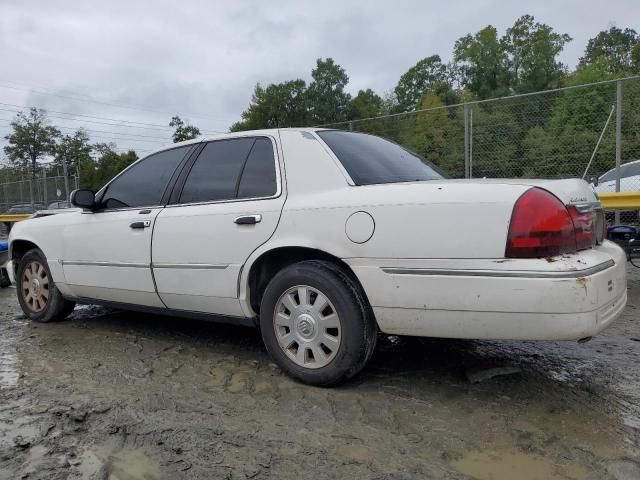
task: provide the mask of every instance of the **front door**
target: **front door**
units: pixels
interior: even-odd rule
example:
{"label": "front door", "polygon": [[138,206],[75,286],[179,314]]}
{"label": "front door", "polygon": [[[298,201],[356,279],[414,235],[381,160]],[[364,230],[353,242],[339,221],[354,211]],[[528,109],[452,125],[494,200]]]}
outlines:
{"label": "front door", "polygon": [[266,135],[222,140],[208,143],[195,161],[172,205],[167,206],[158,216],[154,231],[152,254],[153,270],[159,295],[167,307],[182,310],[239,316],[243,315],[239,300],[238,279],[241,269],[249,255],[272,235],[277,226],[284,201],[275,139]]}
{"label": "front door", "polygon": [[93,212],[85,212],[73,216],[72,222],[64,227],[64,247],[62,261],[66,281],[75,296],[144,306],[163,307],[162,303],[155,290],[151,267],[151,242],[153,229],[167,188],[179,165],[191,147],[185,146],[154,154],[132,165],[113,180],[97,196],[98,208]]}

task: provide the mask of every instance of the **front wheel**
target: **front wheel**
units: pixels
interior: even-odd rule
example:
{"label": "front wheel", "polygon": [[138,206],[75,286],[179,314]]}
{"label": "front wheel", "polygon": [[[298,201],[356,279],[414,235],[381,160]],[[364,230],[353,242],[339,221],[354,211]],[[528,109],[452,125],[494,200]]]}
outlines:
{"label": "front wheel", "polygon": [[338,266],[330,262],[311,260],[290,265],[275,275],[265,290],[260,309],[260,325],[263,339],[267,349],[278,365],[290,376],[304,383],[320,386],[334,385],[355,375],[364,367],[374,351],[377,337],[377,324],[360,285]]}
{"label": "front wheel", "polygon": [[0,267],[0,288],[6,288],[10,286],[11,282],[7,271],[5,267]]}
{"label": "front wheel", "polygon": [[63,319],[72,312],[75,304],[64,299],[62,295],[55,285],[44,255],[40,249],[31,249],[21,259],[18,266],[16,278],[18,300],[25,316],[31,320],[41,322],[46,322]]}

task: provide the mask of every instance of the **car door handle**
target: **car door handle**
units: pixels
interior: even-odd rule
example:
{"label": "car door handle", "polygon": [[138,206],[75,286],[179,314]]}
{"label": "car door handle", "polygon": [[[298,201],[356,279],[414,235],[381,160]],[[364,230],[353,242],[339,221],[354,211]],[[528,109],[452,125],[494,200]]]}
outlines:
{"label": "car door handle", "polygon": [[255,224],[261,222],[262,218],[262,215],[258,214],[253,214],[255,215],[242,216],[235,218],[234,223],[238,224],[239,225],[246,225]]}
{"label": "car door handle", "polygon": [[144,221],[140,221],[134,222],[130,224],[130,228],[135,229],[142,229],[146,228],[150,226],[150,220],[146,220]]}

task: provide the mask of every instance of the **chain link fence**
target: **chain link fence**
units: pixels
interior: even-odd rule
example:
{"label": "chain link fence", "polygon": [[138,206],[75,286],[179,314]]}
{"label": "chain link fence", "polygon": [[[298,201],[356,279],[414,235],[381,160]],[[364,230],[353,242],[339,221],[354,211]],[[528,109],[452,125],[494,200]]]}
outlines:
{"label": "chain link fence", "polygon": [[[436,95],[427,94],[422,101],[422,108],[416,111],[323,126],[371,133],[386,137],[420,154],[436,164],[454,178],[556,178],[583,177],[592,182],[597,192],[640,191],[640,76],[482,101],[474,101],[453,105],[444,105]],[[623,216],[622,221],[638,223],[638,212]]]}
{"label": "chain link fence", "polygon": [[46,170],[42,170],[40,176],[33,180],[27,179],[16,181],[0,183],[0,213],[16,211],[15,213],[27,213],[36,210],[50,208],[63,208],[68,200],[70,191],[77,188],[76,175],[71,175],[65,179],[65,177],[60,175],[48,176]]}

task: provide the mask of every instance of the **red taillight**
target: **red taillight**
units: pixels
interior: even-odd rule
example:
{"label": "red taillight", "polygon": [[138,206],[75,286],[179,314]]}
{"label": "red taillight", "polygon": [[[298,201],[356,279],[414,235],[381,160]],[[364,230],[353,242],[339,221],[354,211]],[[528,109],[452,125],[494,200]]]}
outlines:
{"label": "red taillight", "polygon": [[581,250],[593,247],[596,243],[596,233],[595,229],[596,219],[596,212],[592,210],[584,212],[580,212],[576,206],[569,206],[568,209],[570,215],[575,229],[576,245],[576,250]]}
{"label": "red taillight", "polygon": [[581,212],[574,206],[568,208],[556,197],[548,191],[538,188],[532,188],[523,194],[515,204],[510,223],[505,256],[513,258],[536,258],[552,256],[567,253],[574,253],[578,250],[590,247],[595,244],[594,224],[595,216],[593,211]]}

